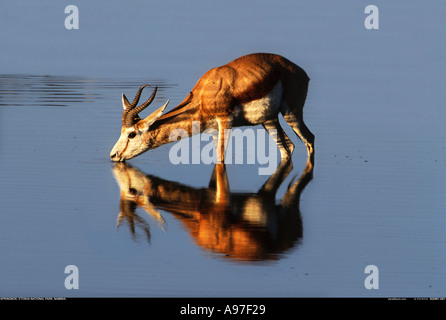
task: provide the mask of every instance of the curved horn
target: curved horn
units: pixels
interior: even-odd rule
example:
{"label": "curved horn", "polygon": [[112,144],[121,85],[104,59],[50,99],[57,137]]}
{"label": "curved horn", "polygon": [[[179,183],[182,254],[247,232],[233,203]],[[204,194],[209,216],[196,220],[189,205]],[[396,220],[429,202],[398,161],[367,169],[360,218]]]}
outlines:
{"label": "curved horn", "polygon": [[153,101],[157,92],[157,88],[156,86],[153,92],[147,101],[145,102],[141,105],[133,109],[131,112],[135,114],[135,115],[138,114],[150,105]]}
{"label": "curved horn", "polygon": [[134,109],[138,103],[142,92],[145,87],[150,86],[149,84],[145,84],[141,86],[138,90],[132,103],[131,104],[131,105]]}
{"label": "curved horn", "polygon": [[123,126],[128,127],[126,128],[133,126],[136,122],[140,120],[138,114],[150,105],[153,101],[155,97],[157,91],[157,87],[156,86],[152,94],[146,102],[141,105],[137,107],[136,106],[136,105],[139,101],[142,91],[144,87],[148,86],[150,85],[146,84],[140,87],[132,103],[127,106],[123,113],[122,120],[122,122]]}

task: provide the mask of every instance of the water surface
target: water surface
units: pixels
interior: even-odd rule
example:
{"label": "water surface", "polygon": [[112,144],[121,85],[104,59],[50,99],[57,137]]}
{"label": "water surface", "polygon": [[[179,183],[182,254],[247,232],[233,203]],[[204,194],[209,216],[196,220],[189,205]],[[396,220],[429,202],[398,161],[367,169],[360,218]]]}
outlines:
{"label": "water surface", "polygon": [[[0,18],[2,43],[10,43],[2,50],[0,84],[0,197],[2,222],[0,226],[0,296],[171,296],[265,296],[269,297],[340,296],[446,296],[445,180],[446,152],[443,78],[446,68],[444,56],[444,7],[438,0],[415,9],[400,2],[380,4],[381,28],[370,32],[363,27],[365,3],[323,6],[317,1],[256,2],[256,21],[242,19],[253,12],[249,1],[234,12],[231,1],[214,6],[196,1],[185,6],[138,1],[124,8],[119,1],[111,1],[106,8],[80,0],[81,29],[69,31],[63,27],[64,7],[26,1],[7,5]],[[272,176],[259,176],[257,164],[226,165],[225,170],[209,165],[174,165],[169,162],[169,144],[118,166],[109,161],[109,153],[121,130],[121,93],[132,96],[143,82],[160,87],[153,109],[171,98],[170,110],[183,99],[203,72],[243,54],[258,51],[279,52],[303,67],[312,78],[304,114],[307,125],[316,136],[315,168],[311,179],[305,175],[306,149],[284,123],[284,127],[296,146],[291,166],[280,167]],[[77,265],[80,277],[78,290],[67,290],[64,285],[66,265]],[[367,290],[364,285],[366,265],[376,265],[379,270],[379,289]],[[226,206],[211,206],[216,197],[216,175],[228,184]],[[265,185],[272,185],[274,192],[264,196]],[[143,13],[151,12],[151,19],[145,19]]]}

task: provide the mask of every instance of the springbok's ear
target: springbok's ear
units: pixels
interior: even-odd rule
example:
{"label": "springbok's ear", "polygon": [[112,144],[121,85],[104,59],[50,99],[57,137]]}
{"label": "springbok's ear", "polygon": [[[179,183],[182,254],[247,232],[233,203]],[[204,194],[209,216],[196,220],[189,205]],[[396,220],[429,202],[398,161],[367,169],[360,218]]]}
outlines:
{"label": "springbok's ear", "polygon": [[122,95],[122,106],[124,110],[128,107],[130,106],[130,104],[124,93]]}
{"label": "springbok's ear", "polygon": [[145,128],[146,127],[148,127],[156,121],[162,114],[164,110],[168,104],[170,100],[166,100],[168,101],[161,107],[148,116],[143,120]]}

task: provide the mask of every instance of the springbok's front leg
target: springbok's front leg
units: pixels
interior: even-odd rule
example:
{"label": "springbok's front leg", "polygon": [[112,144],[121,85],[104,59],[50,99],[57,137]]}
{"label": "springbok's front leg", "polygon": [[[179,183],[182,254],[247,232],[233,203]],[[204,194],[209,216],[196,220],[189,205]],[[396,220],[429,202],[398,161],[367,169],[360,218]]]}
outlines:
{"label": "springbok's front leg", "polygon": [[219,118],[217,119],[218,129],[218,135],[216,145],[217,164],[222,164],[224,163],[225,151],[229,140],[230,134],[230,132],[232,128],[232,119],[228,118],[224,119],[225,118]]}

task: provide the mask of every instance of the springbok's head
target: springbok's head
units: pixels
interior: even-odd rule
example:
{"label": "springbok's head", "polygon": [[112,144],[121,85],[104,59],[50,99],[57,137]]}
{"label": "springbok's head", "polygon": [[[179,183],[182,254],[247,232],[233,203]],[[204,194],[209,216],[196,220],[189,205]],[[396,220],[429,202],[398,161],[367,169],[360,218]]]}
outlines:
{"label": "springbok's head", "polygon": [[153,101],[157,91],[157,87],[147,101],[137,107],[143,88],[150,85],[145,84],[140,87],[132,103],[131,104],[123,93],[122,96],[122,102],[124,110],[122,117],[122,124],[121,135],[111,151],[110,156],[112,161],[124,161],[132,158],[150,149],[150,145],[144,139],[145,134],[149,129],[149,128],[162,114],[169,101],[168,101],[161,107],[144,119],[141,119],[138,114],[150,105]]}

